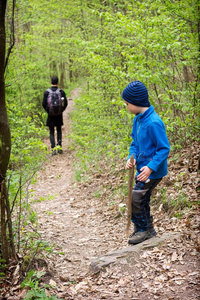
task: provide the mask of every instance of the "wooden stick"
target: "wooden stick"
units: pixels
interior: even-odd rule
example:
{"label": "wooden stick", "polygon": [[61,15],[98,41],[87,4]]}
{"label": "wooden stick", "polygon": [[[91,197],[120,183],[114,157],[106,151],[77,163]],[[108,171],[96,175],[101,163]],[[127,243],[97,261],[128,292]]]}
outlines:
{"label": "wooden stick", "polygon": [[128,207],[127,223],[126,233],[128,237],[128,234],[131,222],[132,206],[132,194],[133,186],[134,170],[134,164],[133,166],[134,160],[134,155],[132,155],[130,159],[131,164],[132,162],[132,166],[129,170],[129,189],[128,198],[128,202],[127,209]]}

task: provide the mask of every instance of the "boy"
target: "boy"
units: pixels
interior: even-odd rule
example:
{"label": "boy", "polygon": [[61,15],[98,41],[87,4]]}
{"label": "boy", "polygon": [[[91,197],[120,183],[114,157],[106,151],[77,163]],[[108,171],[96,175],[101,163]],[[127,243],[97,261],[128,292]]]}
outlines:
{"label": "boy", "polygon": [[[57,145],[59,146],[58,151],[59,155],[63,153],[62,146],[62,132],[61,127],[63,124],[63,112],[66,108],[68,104],[68,102],[65,93],[61,88],[60,90],[61,96],[64,100],[61,113],[59,115],[53,116],[49,114],[48,101],[49,90],[47,90],[44,92],[43,101],[42,105],[48,114],[48,117],[45,125],[49,127],[50,136],[50,140],[52,152],[52,155],[56,155],[55,142],[54,132],[54,128],[56,127],[57,133]],[[54,93],[58,88],[58,78],[57,76],[53,76],[51,79],[51,89]]]}
{"label": "boy", "polygon": [[155,111],[153,106],[149,103],[148,93],[147,89],[143,83],[139,81],[133,81],[122,91],[122,97],[125,101],[127,108],[131,113],[136,115],[133,122],[132,135],[133,140],[130,146],[128,159],[126,165],[126,169],[131,168],[130,158],[134,153],[134,163],[137,167],[137,172],[135,182],[135,186],[132,193],[132,215],[131,219],[134,224],[134,231],[130,237],[128,243],[131,244],[137,244],[157,234],[153,226],[153,218],[150,213],[150,197],[152,191],[167,173],[167,159],[170,149],[169,142],[166,133],[164,123]]}

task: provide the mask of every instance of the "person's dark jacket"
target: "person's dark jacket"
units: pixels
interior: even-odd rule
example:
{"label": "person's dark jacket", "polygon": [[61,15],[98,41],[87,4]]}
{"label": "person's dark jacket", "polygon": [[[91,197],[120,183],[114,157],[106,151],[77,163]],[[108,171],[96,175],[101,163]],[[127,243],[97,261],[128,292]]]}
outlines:
{"label": "person's dark jacket", "polygon": [[[61,113],[60,115],[56,116],[50,116],[49,113],[47,119],[46,123],[46,126],[62,126],[63,124],[63,114]],[[42,102],[43,107],[46,111],[48,114],[48,105],[47,101],[49,93],[47,89],[44,93],[43,100],[43,104]],[[64,97],[64,105],[62,111],[63,112],[66,108],[68,104],[68,103],[65,92],[61,89],[60,88],[61,96],[62,97]],[[52,86],[51,89],[52,91],[56,91],[58,87],[56,86]]]}

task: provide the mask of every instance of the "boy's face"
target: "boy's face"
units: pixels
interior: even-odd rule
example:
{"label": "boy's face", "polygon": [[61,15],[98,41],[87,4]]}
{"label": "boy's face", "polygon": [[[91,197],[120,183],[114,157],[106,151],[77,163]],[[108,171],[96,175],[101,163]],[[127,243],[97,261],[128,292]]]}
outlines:
{"label": "boy's face", "polygon": [[125,102],[125,103],[127,107],[128,110],[133,114],[137,114],[141,112],[141,107],[136,106],[126,101]]}

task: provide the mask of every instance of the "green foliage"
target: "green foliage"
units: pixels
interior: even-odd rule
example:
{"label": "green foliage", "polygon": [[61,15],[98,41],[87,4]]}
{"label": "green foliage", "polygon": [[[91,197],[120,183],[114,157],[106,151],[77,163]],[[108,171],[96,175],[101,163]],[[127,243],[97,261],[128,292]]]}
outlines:
{"label": "green foliage", "polygon": [[36,224],[37,218],[37,213],[33,211],[29,214],[29,221],[34,224],[35,222]]}
{"label": "green foliage", "polygon": [[[23,248],[23,252],[28,254],[29,259],[28,263],[32,260],[30,259],[36,255],[40,255],[40,256],[48,253],[52,253],[52,248],[49,244],[49,243],[41,239],[40,234],[35,231],[28,230],[26,229],[22,230],[22,234],[21,243]],[[25,267],[26,267],[29,265],[27,264]]]}
{"label": "green foliage", "polygon": [[[120,117],[119,119],[118,107],[116,106],[110,107],[112,111],[110,115],[108,109],[103,107],[107,105],[106,101],[99,101],[99,97],[95,94],[85,95],[80,99],[75,101],[77,109],[73,112],[72,118],[73,124],[72,145],[76,150],[77,155],[86,167],[91,163],[95,165],[95,169],[99,166],[101,170],[101,160],[103,156],[105,161],[109,161],[114,164],[116,157],[123,157],[130,139],[127,133],[127,128],[123,126]],[[125,121],[129,122],[131,128],[131,117],[127,115],[124,117]],[[80,110],[82,113],[82,117],[80,121]],[[122,108],[123,110],[123,102],[121,102]]]}
{"label": "green foliage", "polygon": [[43,271],[39,271],[37,272],[33,270],[29,271],[27,276],[23,282],[22,281],[21,287],[24,288],[27,286],[31,288],[33,288],[34,287],[36,282],[37,282],[37,279],[40,279],[45,273]]}
{"label": "green foliage", "polygon": [[38,199],[33,201],[34,202],[42,202],[47,200],[48,201],[52,200],[56,197],[53,195],[51,195],[48,193],[47,197],[41,196],[38,197]]}
{"label": "green foliage", "polygon": [[6,276],[5,277],[5,272],[7,265],[5,263],[7,262],[3,259],[0,259],[0,284],[1,284],[3,280],[4,280]]}
{"label": "green foliage", "polygon": [[[147,85],[151,102],[155,107],[165,123],[170,140],[172,149],[179,149],[190,140],[198,139],[198,124],[199,105],[198,100],[200,88],[199,82],[198,33],[198,3],[194,0],[173,2],[156,0],[152,2],[131,1],[111,1],[104,5],[100,5],[98,1],[94,2],[92,8],[88,6],[85,12],[85,16],[90,12],[90,18],[85,18],[85,30],[89,33],[86,40],[80,31],[79,42],[79,50],[77,59],[81,68],[87,68],[87,86],[84,93],[76,102],[76,110],[72,113],[74,146],[84,167],[92,163],[98,168],[102,157],[106,157],[113,165],[115,158],[127,156],[127,148],[130,142],[131,116],[127,114],[121,98],[121,93],[124,87],[132,80],[139,79]],[[84,45],[85,52],[80,51],[81,45]],[[88,24],[93,24],[90,30]]]}
{"label": "green foliage", "polygon": [[159,200],[159,205],[161,204],[165,212],[170,213],[168,214],[173,215],[180,218],[183,214],[183,209],[189,209],[192,207],[193,203],[194,202],[189,201],[187,194],[183,192],[181,187],[177,184],[175,184],[175,189],[177,189],[179,190],[178,195],[176,198],[170,198],[167,194],[167,188],[165,187],[161,187],[159,188],[160,196],[158,200]]}
{"label": "green foliage", "polygon": [[[23,282],[22,282],[21,286],[24,290],[25,287],[28,287],[30,290],[26,295],[24,299],[26,300],[39,299],[43,299],[43,300],[47,299],[54,300],[59,299],[55,296],[52,296],[48,297],[45,292],[45,289],[40,287],[39,284],[40,281],[42,276],[46,273],[42,271],[36,271],[32,270],[30,271],[29,271],[27,276]],[[44,287],[49,288],[49,284]]]}
{"label": "green foliage", "polygon": [[46,214],[49,215],[53,215],[53,212],[51,211],[46,211]]}
{"label": "green foliage", "polygon": [[68,87],[70,82],[84,79],[86,83],[85,94],[76,102],[76,111],[72,117],[74,125],[73,135],[74,145],[78,150],[78,154],[87,167],[88,161],[93,161],[97,165],[104,151],[111,162],[115,156],[123,157],[130,139],[131,116],[127,114],[121,98],[121,93],[124,87],[132,80],[139,79],[147,85],[151,102],[164,120],[173,149],[179,148],[189,140],[198,138],[198,120],[199,104],[198,100],[200,89],[199,85],[198,18],[199,3],[195,0],[183,0],[176,2],[158,0],[154,1],[104,1],[84,1],[77,0],[64,2],[60,0],[55,3],[45,0],[42,5],[38,0],[33,2],[21,0],[18,4],[17,18],[20,23],[16,31],[17,41],[6,76],[7,87],[6,91],[13,139],[12,161],[16,164],[20,164],[21,160],[29,163],[31,159],[30,151],[38,154],[42,146],[38,141],[38,136],[42,137],[45,133],[44,128],[45,114],[41,105],[42,95],[51,75],[57,73],[61,79],[61,84],[64,88]]}

